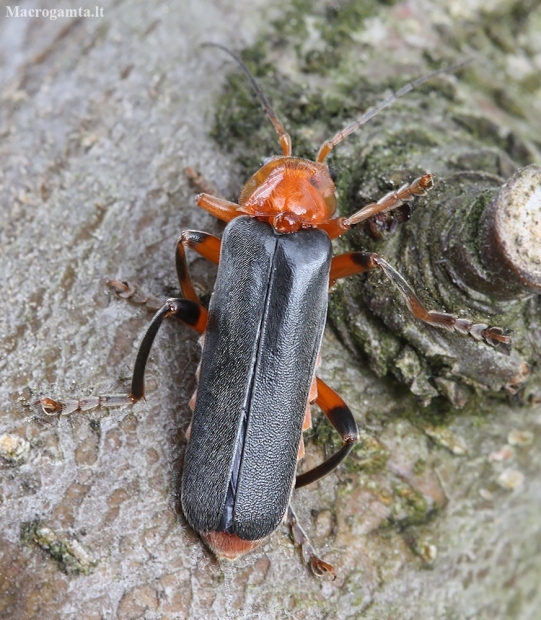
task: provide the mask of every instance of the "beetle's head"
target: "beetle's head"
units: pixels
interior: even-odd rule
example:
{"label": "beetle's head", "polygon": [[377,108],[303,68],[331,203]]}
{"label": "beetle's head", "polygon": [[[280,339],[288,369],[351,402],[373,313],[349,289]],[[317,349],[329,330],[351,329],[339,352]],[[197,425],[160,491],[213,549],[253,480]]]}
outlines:
{"label": "beetle's head", "polygon": [[[203,44],[220,48],[235,60],[250,82],[279,137],[283,156],[271,158],[248,180],[241,192],[238,211],[268,222],[280,233],[295,232],[302,228],[321,227],[333,238],[341,235],[353,225],[387,208],[384,200],[369,206],[348,218],[333,218],[336,209],[335,186],[329,169],[324,163],[330,152],[345,139],[396,100],[427,81],[441,74],[455,72],[471,60],[465,60],[448,67],[441,68],[414,80],[386,97],[351,122],[322,144],[317,154],[315,162],[292,157],[292,140],[253,76],[240,57],[229,49],[216,43]],[[432,182],[432,175],[426,175],[414,181],[415,189],[425,191]]]}

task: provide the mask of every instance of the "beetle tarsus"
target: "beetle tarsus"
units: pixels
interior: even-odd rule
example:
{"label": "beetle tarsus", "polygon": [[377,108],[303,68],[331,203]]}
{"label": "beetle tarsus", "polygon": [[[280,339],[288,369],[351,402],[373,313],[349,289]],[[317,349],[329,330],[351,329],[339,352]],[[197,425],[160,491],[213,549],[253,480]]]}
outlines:
{"label": "beetle tarsus", "polygon": [[301,552],[304,562],[309,565],[313,573],[319,577],[332,577],[332,581],[336,579],[336,571],[332,565],[322,560],[317,556],[313,547],[307,535],[299,523],[293,508],[289,505],[287,510],[286,517],[291,529],[293,539],[295,543],[301,547]]}
{"label": "beetle tarsus", "polygon": [[130,281],[111,280],[106,283],[108,287],[115,295],[121,299],[125,299],[137,305],[142,305],[149,310],[154,312],[160,308],[163,304],[159,299],[151,295],[146,294]]}
{"label": "beetle tarsus", "polygon": [[110,407],[121,406],[135,403],[138,399],[129,394],[117,394],[115,395],[104,395],[75,400],[70,400],[63,402],[57,401],[47,397],[38,400],[36,404],[41,405],[43,412],[48,415],[68,415],[77,411],[85,412],[100,407]]}

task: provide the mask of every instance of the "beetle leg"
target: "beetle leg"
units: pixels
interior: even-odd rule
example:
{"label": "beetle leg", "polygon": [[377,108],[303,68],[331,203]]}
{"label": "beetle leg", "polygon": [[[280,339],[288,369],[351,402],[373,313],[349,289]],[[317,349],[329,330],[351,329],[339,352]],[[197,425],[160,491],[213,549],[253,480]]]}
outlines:
{"label": "beetle leg", "polygon": [[327,575],[332,575],[334,581],[336,578],[336,573],[333,566],[323,561],[317,556],[313,547],[307,535],[299,524],[295,513],[290,503],[286,515],[287,520],[291,528],[292,535],[295,543],[301,546],[301,551],[304,562],[310,565],[313,573],[320,577]]}
{"label": "beetle leg", "polygon": [[427,310],[418,298],[413,290],[403,276],[381,257],[375,256],[376,264],[402,293],[410,310],[415,317],[430,325],[470,336],[478,341],[484,340],[490,346],[509,345],[511,340],[500,327],[492,327],[484,323],[474,323],[471,319],[457,317],[456,315],[432,310]]}
{"label": "beetle leg", "polygon": [[177,274],[181,290],[184,297],[193,301],[199,304],[199,299],[193,287],[187,264],[185,252],[185,247],[189,247],[202,256],[217,264],[219,260],[221,241],[219,238],[204,232],[189,230],[182,233],[177,242],[176,252],[175,257]]}
{"label": "beetle leg", "polygon": [[207,310],[199,304],[187,299],[169,299],[157,313],[146,331],[138,351],[134,368],[130,393],[117,395],[104,395],[63,403],[47,397],[40,399],[37,404],[41,404],[44,412],[51,415],[60,413],[66,415],[79,410],[85,411],[102,406],[116,406],[132,404],[144,397],[144,376],[146,365],[154,339],[165,318],[173,317],[202,334],[205,330],[207,319]]}
{"label": "beetle leg", "polygon": [[243,212],[238,204],[205,193],[201,193],[196,198],[197,205],[216,217],[226,222],[229,222],[236,217],[243,214]]}
{"label": "beetle leg", "polygon": [[416,179],[410,184],[405,184],[398,189],[390,192],[374,203],[369,204],[351,216],[347,218],[347,223],[351,225],[359,223],[378,213],[383,213],[399,207],[405,203],[413,200],[418,196],[424,196],[434,186],[433,175],[429,173]]}
{"label": "beetle leg", "polygon": [[141,343],[136,359],[132,380],[130,396],[138,400],[144,397],[144,374],[146,365],[154,339],[165,318],[171,317],[175,318],[184,324],[201,334],[205,331],[208,312],[204,307],[193,301],[185,299],[169,299],[155,316],[148,328]]}
{"label": "beetle leg", "polygon": [[344,443],[341,449],[315,468],[297,476],[295,486],[295,488],[299,488],[318,480],[328,474],[342,462],[352,450],[354,444],[358,439],[358,432],[356,423],[352,413],[341,397],[331,388],[324,382],[320,378],[316,378],[317,384],[318,394],[315,402],[317,403],[333,426],[343,439]]}
{"label": "beetle leg", "polygon": [[330,279],[331,286],[337,279],[379,267],[391,281],[400,291],[414,317],[430,325],[473,337],[477,341],[483,340],[491,346],[508,345],[512,342],[510,337],[504,333],[504,329],[483,323],[475,323],[471,320],[466,318],[460,318],[453,314],[426,309],[404,277],[380,256],[374,253],[353,252],[334,257],[331,264]]}
{"label": "beetle leg", "polygon": [[[199,299],[194,289],[188,270],[185,253],[185,247],[189,247],[197,252],[202,256],[217,264],[219,260],[221,241],[218,237],[199,231],[188,230],[183,232],[177,242],[175,258],[177,274],[181,291],[186,299],[199,303]],[[137,305],[143,305],[149,310],[155,312],[162,307],[163,301],[151,295],[146,294],[130,281],[110,280],[107,285],[117,297],[128,300]]]}
{"label": "beetle leg", "polygon": [[433,175],[428,173],[418,178],[410,184],[405,184],[398,189],[390,192],[374,203],[370,203],[352,215],[346,218],[342,217],[332,219],[325,223],[317,226],[321,229],[325,230],[331,239],[335,239],[349,230],[352,225],[357,224],[377,214],[384,213],[397,208],[408,202],[413,201],[416,197],[425,195],[434,186]]}
{"label": "beetle leg", "polygon": [[333,285],[337,279],[343,278],[370,270],[378,267],[376,260],[379,256],[375,253],[361,252],[351,252],[332,257],[329,279],[329,286]]}

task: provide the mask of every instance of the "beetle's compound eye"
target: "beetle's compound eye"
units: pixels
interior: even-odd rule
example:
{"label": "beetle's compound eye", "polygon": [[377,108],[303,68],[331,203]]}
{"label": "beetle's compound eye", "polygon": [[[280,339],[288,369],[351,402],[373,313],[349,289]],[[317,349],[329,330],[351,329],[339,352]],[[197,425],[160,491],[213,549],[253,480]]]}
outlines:
{"label": "beetle's compound eye", "polygon": [[330,166],[328,166],[329,175],[334,184],[335,183],[337,179],[337,173],[335,169]]}

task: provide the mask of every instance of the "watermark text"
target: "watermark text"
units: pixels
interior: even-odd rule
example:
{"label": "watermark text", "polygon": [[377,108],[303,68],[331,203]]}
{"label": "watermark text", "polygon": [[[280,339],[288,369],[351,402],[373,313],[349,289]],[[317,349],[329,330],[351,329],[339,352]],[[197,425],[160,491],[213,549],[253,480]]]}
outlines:
{"label": "watermark text", "polygon": [[18,6],[6,6],[6,17],[25,18],[40,17],[55,20],[59,18],[72,18],[83,17],[87,18],[98,17],[104,17],[104,8],[96,5],[93,9],[85,8],[62,8],[54,9],[26,8]]}

